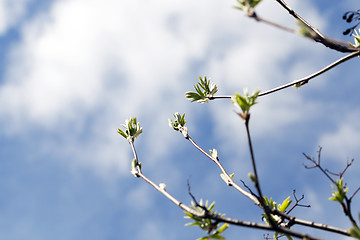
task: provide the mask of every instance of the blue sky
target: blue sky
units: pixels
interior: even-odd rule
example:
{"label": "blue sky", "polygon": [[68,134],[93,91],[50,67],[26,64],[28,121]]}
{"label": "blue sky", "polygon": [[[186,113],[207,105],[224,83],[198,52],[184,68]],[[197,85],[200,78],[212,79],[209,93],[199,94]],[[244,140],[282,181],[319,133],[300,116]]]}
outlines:
{"label": "blue sky", "polygon": [[[185,112],[190,135],[205,149],[218,148],[220,159],[229,172],[235,172],[236,181],[246,180],[251,168],[244,127],[229,101],[224,100],[203,104],[190,103],[184,97],[185,92],[191,90],[198,77],[206,75],[219,86],[219,94],[227,95],[239,92],[245,87],[252,91],[258,88],[265,90],[311,74],[343,56],[309,40],[255,22],[231,7],[237,1],[93,0],[0,0],[0,239],[58,240],[85,239],[141,239],[148,238],[162,240],[195,239],[204,235],[199,229],[184,226],[183,212],[145,183],[130,174],[130,162],[132,158],[129,145],[116,131],[127,118],[137,116],[145,131],[135,142],[144,173],[157,183],[166,182],[168,191],[181,201],[190,203],[186,183],[189,178],[195,197],[216,201],[216,208],[228,216],[245,220],[261,221],[260,212],[243,196],[225,186],[219,175],[219,170],[178,134],[169,128],[167,120],[175,112]],[[312,204],[311,209],[295,209],[294,216],[347,228],[349,224],[336,203],[328,201],[331,191],[330,182],[316,170],[305,170],[303,152],[315,157],[319,145],[323,147],[322,164],[338,173],[349,159],[355,158],[355,162],[345,176],[351,193],[358,187],[360,148],[359,100],[358,59],[353,59],[298,89],[292,88],[261,98],[253,110],[250,125],[264,194],[280,202],[296,189],[298,196],[305,194],[304,204]],[[359,9],[355,1],[288,1],[289,5],[326,35],[352,42],[351,38],[342,36],[342,31],[349,26],[340,19],[345,11]],[[274,1],[263,0],[258,9],[259,15],[287,25],[297,27],[293,19]],[[229,239],[261,239],[264,232],[241,228],[231,227],[225,235]],[[353,202],[354,215],[360,210],[358,196]],[[328,239],[339,239],[330,235]]]}

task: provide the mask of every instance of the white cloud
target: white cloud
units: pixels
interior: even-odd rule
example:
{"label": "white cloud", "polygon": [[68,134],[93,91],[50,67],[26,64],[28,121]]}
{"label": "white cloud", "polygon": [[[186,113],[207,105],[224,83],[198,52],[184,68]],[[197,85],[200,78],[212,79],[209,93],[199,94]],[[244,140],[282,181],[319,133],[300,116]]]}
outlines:
{"label": "white cloud", "polygon": [[320,137],[318,145],[323,147],[324,149],[322,152],[325,158],[328,159],[338,161],[342,163],[346,163],[346,160],[350,160],[353,158],[358,159],[359,157],[360,141],[359,143],[360,128],[360,124],[358,120],[360,116],[360,112],[355,112],[348,116],[344,116],[338,123],[334,129],[329,131],[325,133]]}
{"label": "white cloud", "polygon": [[[168,147],[181,138],[174,138],[167,124],[167,119],[173,112],[190,110],[184,98],[184,91],[189,90],[197,78],[184,80],[183,76],[193,76],[191,62],[198,61],[203,64],[200,75],[208,75],[217,82],[222,92],[242,91],[245,86],[252,90],[259,87],[263,90],[303,76],[293,70],[303,65],[298,64],[284,72],[283,65],[294,55],[309,48],[313,57],[319,64],[323,58],[318,56],[321,52],[312,42],[247,19],[241,12],[231,9],[231,5],[221,2],[195,1],[182,1],[170,2],[163,0],[151,1],[79,0],[55,2],[49,12],[43,13],[23,24],[22,30],[23,41],[12,50],[11,62],[0,90],[0,119],[7,127],[7,131],[20,133],[36,127],[61,136],[61,142],[45,142],[45,149],[57,152],[104,171],[118,169],[123,173],[128,170],[128,160],[126,156],[119,162],[119,152],[129,154],[129,147],[125,144],[120,145],[115,131],[126,118],[136,115],[145,127],[141,147],[147,151],[147,159],[155,164],[163,156],[170,152]],[[278,121],[280,127],[297,119],[302,111],[290,111],[302,100],[300,95],[277,96],[265,100],[256,107],[260,120],[266,118],[268,124],[254,122],[259,134],[265,135],[279,131],[270,124]],[[278,21],[293,24],[293,18],[277,5],[266,1],[260,5],[259,12]],[[316,11],[305,11],[316,27],[324,25],[323,21],[316,17]],[[225,124],[216,124],[221,138],[228,138],[226,131],[229,127]],[[224,114],[217,114],[222,110],[217,109],[212,113],[217,122],[223,119]],[[294,3],[293,9],[310,9],[309,5]],[[89,140],[84,141],[82,136],[85,131]],[[70,124],[72,131],[64,131]],[[238,121],[234,120],[231,126],[238,125]],[[309,68],[305,60],[303,69]],[[90,115],[92,123],[88,123]]]}
{"label": "white cloud", "polygon": [[25,11],[26,4],[30,1],[28,0],[16,0],[18,1],[10,0],[3,0],[1,1],[0,2],[0,36],[6,33],[7,30],[12,27],[20,21],[24,15]]}
{"label": "white cloud", "polygon": [[[113,136],[115,130],[125,118],[135,115],[151,120],[149,126],[159,125],[159,127],[144,130],[149,133],[147,139],[152,139],[157,135],[157,147],[149,148],[153,161],[158,156],[167,152],[163,146],[171,142],[169,138],[171,132],[167,125],[167,119],[175,111],[185,110],[183,83],[188,80],[181,78],[190,67],[191,60],[203,58],[210,45],[212,37],[217,36],[214,27],[220,28],[225,22],[218,17],[224,16],[223,11],[232,11],[229,6],[219,3],[209,5],[206,1],[197,2],[183,1],[171,4],[166,1],[133,1],[129,2],[109,0],[105,1],[57,1],[48,12],[42,13],[22,25],[22,40],[11,52],[11,61],[0,90],[0,118],[9,133],[24,133],[36,127],[61,136],[61,147],[55,142],[47,141],[42,149],[58,152],[63,155],[81,156],[79,161],[109,166],[112,170],[118,156],[117,151],[128,152],[126,146],[111,150],[118,143]],[[89,115],[93,116],[95,123],[86,130]],[[78,140],[85,131],[92,140]],[[63,130],[71,124],[72,133]],[[208,10],[201,10],[208,5]],[[118,168],[125,166],[125,161]]]}

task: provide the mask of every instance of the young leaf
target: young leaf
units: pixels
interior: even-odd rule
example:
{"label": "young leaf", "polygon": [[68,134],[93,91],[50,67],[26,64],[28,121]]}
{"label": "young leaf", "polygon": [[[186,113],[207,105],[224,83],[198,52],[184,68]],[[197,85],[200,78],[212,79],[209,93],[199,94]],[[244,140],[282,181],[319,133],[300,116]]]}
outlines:
{"label": "young leaf", "polygon": [[279,204],[278,209],[280,212],[285,212],[285,211],[289,206],[292,202],[293,201],[288,199],[290,199],[290,196],[286,198],[282,203],[283,204]]}
{"label": "young leaf", "polygon": [[[353,31],[356,33],[351,35],[354,37],[354,44],[350,43],[349,43],[352,47],[356,48],[360,47],[360,37],[359,33],[355,30]],[[360,29],[359,30],[360,32]]]}
{"label": "young leaf", "polygon": [[203,78],[199,77],[199,80],[195,86],[194,84],[194,88],[196,92],[186,92],[185,94],[186,98],[190,100],[192,102],[207,103],[215,94],[218,90],[217,85],[212,83],[210,85],[210,80],[207,79],[206,76]]}
{"label": "young leaf", "polygon": [[136,117],[128,119],[124,122],[126,123],[121,126],[126,129],[124,131],[119,128],[117,132],[129,141],[133,141],[134,139],[139,137],[143,130],[141,126],[140,128],[140,124],[141,123],[137,122]]}

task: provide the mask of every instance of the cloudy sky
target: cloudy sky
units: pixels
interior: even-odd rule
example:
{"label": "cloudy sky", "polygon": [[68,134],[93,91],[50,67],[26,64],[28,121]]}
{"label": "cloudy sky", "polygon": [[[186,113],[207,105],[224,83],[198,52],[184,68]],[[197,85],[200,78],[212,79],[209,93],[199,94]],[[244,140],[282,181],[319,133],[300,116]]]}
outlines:
{"label": "cloudy sky", "polygon": [[[184,96],[184,92],[191,90],[198,77],[206,75],[217,84],[221,95],[230,95],[247,87],[251,93],[255,89],[266,90],[308,75],[324,67],[344,55],[300,36],[280,31],[247,18],[243,13],[232,8],[236,1],[174,0],[0,0],[0,237],[8,240],[147,239],[167,240],[196,239],[204,234],[194,227],[184,227],[183,212],[145,183],[130,174],[131,149],[125,140],[115,132],[128,117],[136,116],[145,130],[135,143],[144,173],[157,183],[167,183],[167,190],[182,202],[190,203],[186,185],[189,178],[194,196],[216,202],[217,209],[230,217],[261,222],[260,210],[233,189],[227,188],[219,176],[220,171],[179,134],[170,129],[167,120],[175,112],[185,112],[190,135],[206,150],[214,148],[218,149],[220,158],[227,170],[235,173],[235,179],[248,181],[247,174],[251,169],[244,127],[229,100],[220,100],[205,104],[189,103]],[[346,228],[350,226],[337,204],[327,200],[331,193],[330,183],[318,170],[305,170],[303,152],[315,157],[319,146],[323,146],[322,163],[327,168],[339,173],[348,161],[355,157],[355,162],[344,177],[352,193],[359,186],[360,126],[358,59],[353,59],[298,89],[292,88],[261,98],[252,111],[250,126],[264,194],[280,202],[296,190],[298,196],[305,195],[304,204],[312,204],[310,209],[295,209],[295,216]],[[289,5],[327,36],[353,42],[350,37],[342,36],[342,31],[349,27],[341,18],[343,12],[359,9],[356,1],[288,0]],[[264,0],[256,12],[261,16],[292,27],[297,27],[293,19],[274,1]],[[224,235],[229,239],[262,239],[265,232],[232,227]],[[359,212],[360,205],[358,196],[353,202],[354,215]]]}

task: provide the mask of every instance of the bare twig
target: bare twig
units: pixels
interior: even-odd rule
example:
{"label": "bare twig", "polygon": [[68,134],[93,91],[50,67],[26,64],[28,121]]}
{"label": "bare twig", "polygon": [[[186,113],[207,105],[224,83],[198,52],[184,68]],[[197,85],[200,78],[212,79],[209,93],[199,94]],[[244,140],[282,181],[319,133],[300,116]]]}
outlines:
{"label": "bare twig", "polygon": [[263,18],[258,16],[255,11],[251,11],[247,13],[247,17],[248,16],[259,22],[261,22],[277,28],[291,33],[297,33],[297,30],[292,28],[287,27],[282,25],[269,20]]}
{"label": "bare twig", "polygon": [[331,174],[340,177],[338,178],[342,178],[345,173],[350,166],[351,166],[354,161],[354,159],[353,159],[349,162],[347,159],[347,163],[343,171],[339,173],[335,173],[330,171],[331,170],[326,169],[325,171],[326,171]]}
{"label": "bare twig", "polygon": [[353,200],[351,199],[359,192],[360,188],[359,186],[358,188],[352,195],[349,199],[349,200]]}
{"label": "bare twig", "polygon": [[306,205],[300,204],[298,203],[304,199],[304,193],[301,197],[301,198],[298,199],[296,196],[295,192],[297,191],[293,190],[293,194],[295,201],[294,207],[293,205],[292,208],[287,211],[287,215],[288,214],[296,208],[297,206],[302,207],[307,207],[307,208],[311,207],[310,205]]}
{"label": "bare twig", "polygon": [[335,180],[329,175],[325,169],[323,169],[320,163],[321,156],[321,152],[322,148],[320,147],[319,146],[318,155],[317,161],[313,158],[310,157],[304,153],[303,154],[305,157],[307,159],[313,163],[313,167],[312,165],[311,167],[304,164],[304,166],[306,169],[319,168],[330,181],[334,184],[336,184]]}

